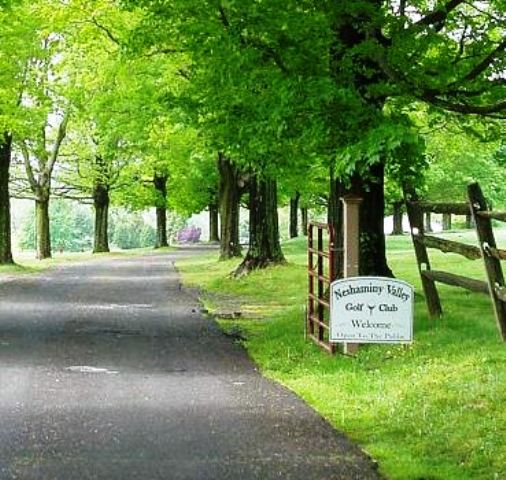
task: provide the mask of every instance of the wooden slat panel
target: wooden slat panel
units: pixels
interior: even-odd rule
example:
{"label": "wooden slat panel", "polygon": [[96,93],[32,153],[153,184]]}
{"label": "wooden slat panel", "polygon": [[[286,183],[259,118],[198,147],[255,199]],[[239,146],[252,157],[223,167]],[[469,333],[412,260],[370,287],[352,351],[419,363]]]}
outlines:
{"label": "wooden slat panel", "polygon": [[461,255],[471,260],[476,260],[481,258],[481,252],[479,247],[432,236],[422,235],[415,235],[414,238],[416,241],[421,242],[427,247],[437,249],[445,253],[452,252]]}
{"label": "wooden slat panel", "polygon": [[489,291],[487,282],[447,272],[430,270],[421,272],[423,276],[431,280],[453,286],[461,287],[479,293],[489,294]]}
{"label": "wooden slat panel", "polygon": [[[324,320],[324,312],[329,310],[330,306],[327,296],[327,287],[333,279],[333,261],[335,236],[332,226],[323,223],[311,222],[308,227],[309,238],[308,239],[308,271],[309,283],[307,321],[308,331],[308,337],[318,345],[330,353],[335,353],[335,346],[329,342],[328,337],[329,325]],[[328,234],[328,241],[324,241],[324,233]],[[329,246],[324,250],[326,243]]]}

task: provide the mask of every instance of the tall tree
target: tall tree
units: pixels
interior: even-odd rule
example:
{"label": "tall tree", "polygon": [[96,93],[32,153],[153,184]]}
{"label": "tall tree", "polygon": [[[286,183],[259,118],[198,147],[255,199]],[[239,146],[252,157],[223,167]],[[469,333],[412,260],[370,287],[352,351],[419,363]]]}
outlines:
{"label": "tall tree", "polygon": [[242,255],[239,234],[239,215],[241,192],[241,174],[231,160],[220,152],[218,158],[218,169],[220,174],[219,195],[219,210],[221,222],[220,243],[220,259],[224,260]]}
{"label": "tall tree", "polygon": [[[337,2],[278,0],[255,2],[174,1],[170,3],[146,0],[134,3],[146,7],[146,16],[141,29],[146,55],[164,54],[186,59],[179,73],[190,81],[187,93],[193,100],[193,124],[216,151],[220,151],[245,171],[261,171],[265,177],[279,180],[290,164],[302,161],[307,166],[316,163],[332,168],[344,188],[363,195],[361,249],[362,274],[391,275],[386,261],[383,225],[384,207],[384,173],[391,162],[399,161],[405,132],[411,137],[407,143],[417,144],[407,121],[410,108],[419,101],[454,112],[499,117],[503,116],[506,105],[504,101],[504,6],[502,2],[467,2],[456,0],[430,2],[365,0]],[[415,167],[421,156],[411,155],[405,161]],[[269,173],[263,171],[267,162]]]}
{"label": "tall tree", "polygon": [[94,240],[93,253],[100,253],[109,252],[109,239],[108,235],[110,198],[110,190],[114,181],[107,162],[100,154],[95,156],[94,162],[95,172],[92,190],[93,204],[95,213],[94,236]]}
{"label": "tall tree", "polygon": [[[382,210],[382,192],[384,155],[373,157],[367,154],[369,146],[361,141],[362,132],[373,131],[382,125],[389,99],[400,97],[412,101],[423,101],[446,110],[462,113],[502,117],[506,109],[504,98],[506,87],[499,72],[504,72],[506,43],[501,33],[504,20],[504,6],[499,2],[466,2],[459,0],[429,4],[404,1],[387,5],[388,9],[382,9],[383,2],[376,0],[367,0],[358,2],[344,2],[334,9],[333,29],[336,35],[336,41],[333,47],[333,72],[338,84],[347,86],[360,104],[361,116],[353,118],[349,130],[356,133],[356,139],[350,138],[347,143],[362,143],[365,158],[358,158],[358,164],[352,179],[353,187],[364,195],[363,217],[370,220],[361,222],[362,232],[365,241],[361,242],[364,273],[390,274],[385,258],[382,225],[378,220]],[[368,172],[361,172],[360,163],[365,160]]]}
{"label": "tall tree", "polygon": [[29,22],[34,31],[34,37],[23,66],[22,83],[18,104],[21,115],[19,123],[13,134],[13,141],[16,148],[21,151],[27,186],[25,191],[30,193],[36,204],[37,220],[36,224],[38,241],[37,250],[38,258],[46,258],[51,256],[51,247],[49,223],[49,202],[54,170],[67,130],[71,107],[66,95],[65,88],[67,81],[64,71],[64,61],[66,48],[65,39],[61,34],[59,22],[52,16],[48,16],[48,12],[56,13],[55,5],[49,0],[43,0],[36,2],[19,2],[24,7],[21,23]]}
{"label": "tall tree", "polygon": [[283,263],[285,262],[280,243],[279,236],[278,216],[277,209],[278,205],[277,198],[277,185],[275,180],[260,177],[253,175],[249,181],[249,203],[250,235],[248,252],[236,271],[234,275],[239,276],[258,268],[264,268],[269,265]]}
{"label": "tall tree", "polygon": [[48,129],[47,123],[40,129],[41,134],[28,140],[24,139],[20,144],[21,149],[24,161],[24,165],[30,189],[34,197],[36,209],[37,253],[37,259],[51,258],[51,245],[49,211],[49,204],[51,193],[52,176],[60,151],[61,146],[66,134],[69,115],[68,110],[63,116],[58,125],[55,138],[51,139],[52,145],[48,139],[46,133]]}
{"label": "tall tree", "polygon": [[10,209],[9,186],[9,174],[11,159],[11,152],[12,138],[9,133],[4,133],[3,137],[0,141],[0,228],[0,264],[7,264],[13,262],[11,242],[11,222]]}
{"label": "tall tree", "polygon": [[155,172],[153,180],[154,187],[157,193],[156,215],[157,223],[156,231],[157,231],[155,248],[168,247],[167,230],[167,187],[168,175],[163,173]]}
{"label": "tall tree", "polygon": [[30,15],[31,9],[28,2],[14,1],[8,1],[0,4],[0,264],[13,263],[11,239],[11,222],[10,195],[11,169],[13,145],[13,138],[18,132],[24,130],[31,117],[25,116],[21,102],[26,86],[26,66],[33,53],[40,50],[39,41],[37,30],[38,20],[34,15]]}
{"label": "tall tree", "polygon": [[298,237],[298,208],[300,197],[300,192],[296,192],[290,199],[290,215],[289,232],[290,238],[294,238]]}
{"label": "tall tree", "polygon": [[117,3],[109,0],[101,0],[92,4],[78,0],[63,5],[60,9],[64,24],[63,34],[68,46],[66,75],[69,79],[68,94],[76,106],[78,113],[67,152],[69,160],[61,180],[64,184],[59,191],[64,195],[92,199],[95,215],[94,253],[109,252],[109,210],[115,191],[132,185],[132,178],[126,178],[122,176],[127,164],[133,160],[146,142],[142,137],[146,135],[146,115],[143,111],[144,104],[148,110],[153,103],[153,85],[147,81],[142,89],[139,80],[139,63],[145,67],[143,73],[148,80],[151,75],[146,62],[134,62],[125,55],[125,40],[139,17],[135,14],[119,10]]}

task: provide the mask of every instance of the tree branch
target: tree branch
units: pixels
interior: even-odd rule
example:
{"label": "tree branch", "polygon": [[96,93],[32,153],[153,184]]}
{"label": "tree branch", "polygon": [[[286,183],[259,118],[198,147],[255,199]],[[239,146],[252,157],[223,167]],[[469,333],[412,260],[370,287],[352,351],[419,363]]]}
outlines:
{"label": "tree branch", "polygon": [[191,78],[190,73],[181,68],[177,70],[177,72],[181,77],[189,81]]}
{"label": "tree branch", "polygon": [[24,162],[26,172],[30,187],[34,193],[36,192],[38,185],[34,175],[33,168],[30,161],[30,156],[28,148],[24,140],[23,140],[20,145],[21,150]]}
{"label": "tree branch", "polygon": [[491,116],[497,118],[506,118],[506,100],[497,102],[497,103],[485,105],[473,105],[462,103],[457,103],[439,98],[435,95],[430,93],[426,93],[421,96],[421,99],[426,101],[434,105],[454,112],[468,114],[475,114],[485,116]]}
{"label": "tree branch", "polygon": [[68,110],[67,110],[58,128],[57,138],[56,138],[51,154],[47,168],[49,175],[51,175],[58,156],[59,151],[62,143],[66,135],[68,122],[70,115]]}
{"label": "tree branch", "polygon": [[502,42],[498,44],[496,48],[494,49],[480,62],[462,79],[465,81],[469,81],[473,80],[486,70],[494,61],[498,55],[505,51],[506,47],[506,37]]}
{"label": "tree branch", "polygon": [[459,48],[457,53],[453,61],[452,62],[454,65],[458,63],[461,59],[464,53],[465,47],[465,41],[468,37],[467,31],[468,29],[468,25],[466,24],[463,29],[462,34],[459,40]]}
{"label": "tree branch", "polygon": [[103,31],[110,40],[117,45],[121,47],[123,47],[123,45],[117,37],[106,27],[98,22],[95,16],[91,16],[91,23],[92,23],[98,28]]}
{"label": "tree branch", "polygon": [[221,4],[219,7],[220,19],[225,27],[226,28],[228,29],[231,26],[225,11],[223,6]]}
{"label": "tree branch", "polygon": [[185,50],[172,48],[162,48],[160,49],[154,50],[141,55],[141,58],[150,58],[158,55],[175,54],[180,54],[185,53]]}
{"label": "tree branch", "polygon": [[58,198],[64,198],[69,200],[73,200],[77,201],[81,203],[87,203],[92,201],[94,197],[88,196],[80,196],[70,195],[66,192],[54,192],[54,196]]}
{"label": "tree branch", "polygon": [[[245,38],[242,34],[238,33],[239,40],[242,45],[246,47],[251,46],[260,50],[264,51],[274,62],[278,67],[284,74],[288,74],[289,70],[283,60],[280,54],[272,47],[257,39]],[[219,7],[220,19],[222,23],[227,30],[231,30],[231,24],[228,18],[224,8],[221,4]]]}
{"label": "tree branch", "polygon": [[19,195],[15,193],[11,193],[10,196],[10,198],[13,198],[19,200],[31,200],[31,201],[35,200],[33,196],[29,196]]}
{"label": "tree branch", "polygon": [[400,0],[399,5],[399,14],[401,17],[405,17],[406,7],[406,0]]}
{"label": "tree branch", "polygon": [[413,24],[413,27],[422,26],[434,26],[436,31],[440,31],[443,27],[449,14],[454,10],[461,4],[465,3],[465,0],[450,0],[445,6],[428,14],[424,17],[418,21]]}

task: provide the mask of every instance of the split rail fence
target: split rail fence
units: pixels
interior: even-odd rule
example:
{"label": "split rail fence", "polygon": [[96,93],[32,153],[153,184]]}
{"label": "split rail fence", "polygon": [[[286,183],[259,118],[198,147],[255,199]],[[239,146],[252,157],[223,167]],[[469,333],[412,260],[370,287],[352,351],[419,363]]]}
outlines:
{"label": "split rail fence", "polygon": [[[492,211],[488,206],[479,184],[475,183],[468,186],[468,197],[469,203],[439,203],[420,201],[413,190],[405,189],[406,208],[410,224],[415,253],[424,293],[428,310],[431,317],[439,317],[442,313],[441,302],[436,283],[440,283],[490,295],[494,309],[497,325],[502,338],[506,341],[506,288],[501,264],[501,260],[506,260],[506,251],[498,248],[496,242],[492,224],[492,220],[498,220],[506,222],[506,212]],[[476,228],[479,246],[475,246],[445,239],[425,234],[423,217],[426,212],[439,214],[472,215]],[[470,260],[484,260],[487,281],[482,281],[446,271],[432,270],[427,248],[437,249],[445,253],[449,252],[459,254]]]}

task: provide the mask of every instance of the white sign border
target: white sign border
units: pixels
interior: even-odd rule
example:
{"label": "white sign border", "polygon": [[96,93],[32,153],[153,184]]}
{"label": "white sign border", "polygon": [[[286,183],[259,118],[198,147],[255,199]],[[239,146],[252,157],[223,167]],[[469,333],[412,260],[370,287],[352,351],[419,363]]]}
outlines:
{"label": "white sign border", "polygon": [[[355,344],[390,344],[388,345],[396,344],[409,345],[413,343],[414,339],[414,324],[415,302],[415,290],[413,286],[406,281],[388,277],[374,276],[358,276],[356,277],[352,277],[337,279],[330,284],[329,297],[330,295],[329,322],[329,343],[334,344],[342,344],[346,343]],[[334,289],[334,285],[352,281],[363,281],[365,280],[371,280],[392,281],[403,284],[409,288],[411,292],[412,306],[411,310],[410,335],[411,340],[397,340],[393,341],[385,340],[360,341],[352,339],[348,340],[338,340],[332,339],[332,313],[334,305],[334,295],[332,295]]]}

